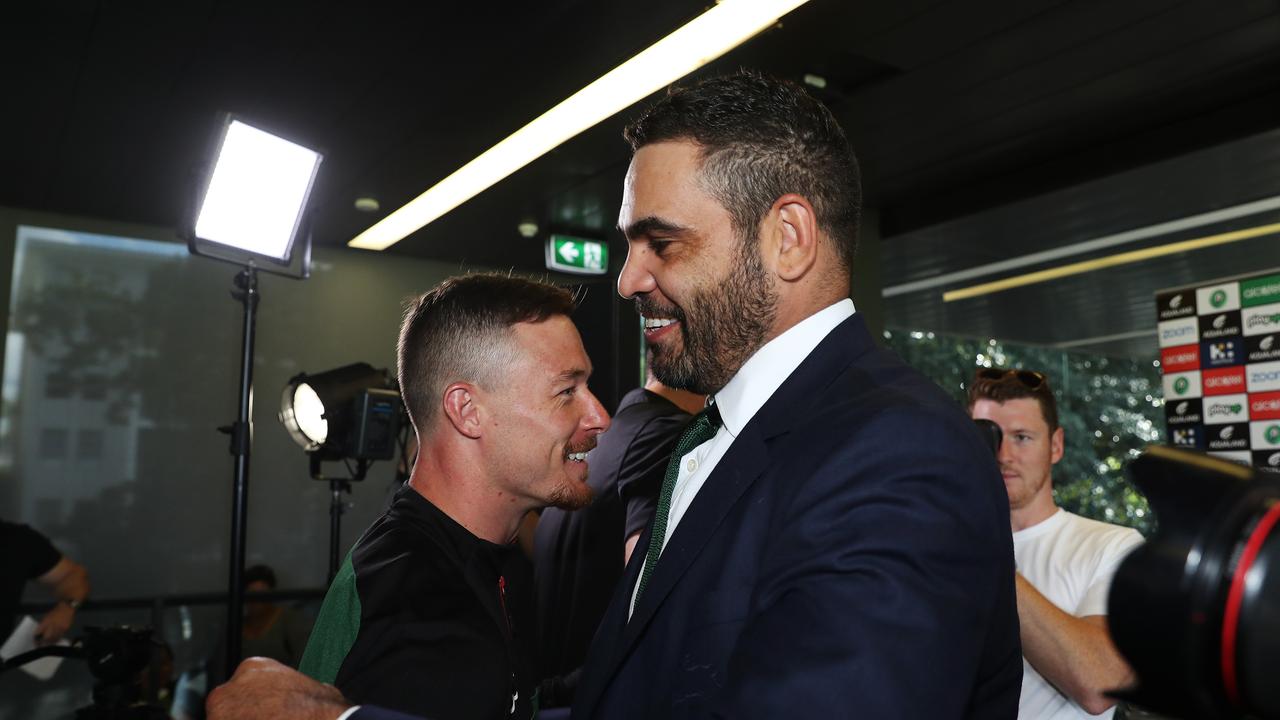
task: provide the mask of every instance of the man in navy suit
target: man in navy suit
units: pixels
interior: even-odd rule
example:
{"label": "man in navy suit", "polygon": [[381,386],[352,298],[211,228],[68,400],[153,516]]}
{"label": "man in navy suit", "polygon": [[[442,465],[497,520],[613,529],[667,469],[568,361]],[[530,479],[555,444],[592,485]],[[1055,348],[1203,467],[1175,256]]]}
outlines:
{"label": "man in navy suit", "polygon": [[[626,180],[620,223],[630,247],[618,290],[638,303],[659,381],[714,397],[714,405],[691,425],[713,434],[674,457],[654,525],[641,537],[591,650],[575,699],[573,720],[596,718],[1015,718],[1022,674],[1008,500],[992,453],[961,408],[891,353],[878,349],[848,297],[860,206],[858,164],[831,112],[796,86],[745,72],[672,91],[626,132],[635,152]],[[380,717],[367,707],[356,718]],[[279,684],[298,680],[284,672]]]}
{"label": "man in navy suit", "polygon": [[575,699],[573,718],[814,717],[921,718],[1015,718],[1021,671],[1007,498],[992,455],[961,408],[927,380],[876,346],[848,296],[861,195],[856,160],[837,122],[825,107],[792,84],[745,72],[673,90],[626,129],[634,154],[626,179],[619,223],[630,249],[618,283],[620,295],[636,300],[660,381],[715,398],[703,421],[708,439],[695,437],[673,457],[655,523],[641,539],[594,643]]}

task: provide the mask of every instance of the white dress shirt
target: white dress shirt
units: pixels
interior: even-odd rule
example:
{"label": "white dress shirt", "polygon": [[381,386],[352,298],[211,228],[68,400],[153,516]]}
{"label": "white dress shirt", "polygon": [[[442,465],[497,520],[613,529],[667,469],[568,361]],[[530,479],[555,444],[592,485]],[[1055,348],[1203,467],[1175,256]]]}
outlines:
{"label": "white dress shirt", "polygon": [[[855,312],[853,301],[846,298],[806,318],[767,343],[749,358],[729,382],[713,396],[723,424],[711,439],[692,449],[681,457],[679,473],[674,487],[662,549],[667,547],[678,524],[716,465],[729,449],[740,432],[790,375],[832,330]],[[639,585],[638,581],[633,589],[629,615],[634,611]]]}

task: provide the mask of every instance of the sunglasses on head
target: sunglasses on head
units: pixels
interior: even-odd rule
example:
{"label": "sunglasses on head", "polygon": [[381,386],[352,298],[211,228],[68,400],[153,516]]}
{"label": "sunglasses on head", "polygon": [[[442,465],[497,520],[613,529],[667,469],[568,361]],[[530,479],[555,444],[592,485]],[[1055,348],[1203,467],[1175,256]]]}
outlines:
{"label": "sunglasses on head", "polygon": [[998,382],[1002,381],[1012,376],[1015,379],[1029,390],[1037,390],[1046,383],[1046,378],[1043,374],[1034,371],[1017,369],[984,368],[977,371],[976,377],[983,380]]}

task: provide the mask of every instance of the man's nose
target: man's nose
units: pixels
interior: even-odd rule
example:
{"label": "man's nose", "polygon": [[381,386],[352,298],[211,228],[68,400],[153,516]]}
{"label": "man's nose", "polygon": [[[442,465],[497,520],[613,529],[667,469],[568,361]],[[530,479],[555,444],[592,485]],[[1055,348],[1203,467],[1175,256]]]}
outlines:
{"label": "man's nose", "polygon": [[650,254],[646,247],[637,249],[638,243],[629,243],[627,257],[619,274],[617,286],[619,295],[627,299],[631,299],[640,294],[648,293],[655,288],[655,282],[647,267]]}

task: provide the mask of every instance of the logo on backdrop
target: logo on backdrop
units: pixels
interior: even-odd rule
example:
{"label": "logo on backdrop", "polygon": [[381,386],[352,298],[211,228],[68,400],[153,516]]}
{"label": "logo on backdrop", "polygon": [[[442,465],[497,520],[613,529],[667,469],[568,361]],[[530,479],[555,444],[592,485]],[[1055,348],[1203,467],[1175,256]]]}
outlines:
{"label": "logo on backdrop", "polygon": [[1249,419],[1255,421],[1280,419],[1280,392],[1271,392],[1267,393],[1257,393],[1248,396],[1249,410]]}
{"label": "logo on backdrop", "polygon": [[[1198,399],[1189,399],[1165,404],[1166,421],[1169,426],[1196,424],[1202,423],[1202,401]],[[1223,423],[1229,420],[1222,420]]]}
{"label": "logo on backdrop", "polygon": [[1201,366],[1209,368],[1233,365],[1239,363],[1240,351],[1240,340],[1236,338],[1205,342],[1201,348]]}
{"label": "logo on backdrop", "polygon": [[1203,410],[1206,424],[1220,425],[1226,423],[1241,423],[1249,420],[1247,397],[1244,393],[1234,395],[1223,395],[1205,399],[1203,403]]}
{"label": "logo on backdrop", "polygon": [[1201,362],[1201,351],[1195,344],[1164,348],[1161,351],[1161,364],[1162,372],[1166,374],[1199,369]]}
{"label": "logo on backdrop", "polygon": [[1271,333],[1266,335],[1248,336],[1244,338],[1244,361],[1250,363],[1260,363],[1275,360],[1280,360],[1280,341],[1276,340],[1280,333]]}
{"label": "logo on backdrop", "polygon": [[1246,388],[1244,366],[1236,366],[1202,371],[1202,378],[1203,394],[1208,395],[1221,395],[1244,392]]}
{"label": "logo on backdrop", "polygon": [[1249,307],[1242,311],[1242,317],[1243,331],[1246,336],[1261,335],[1266,334],[1280,330],[1280,303],[1272,303],[1272,304]]}
{"label": "logo on backdrop", "polygon": [[1280,274],[1240,281],[1239,285],[1241,293],[1241,302],[1245,307],[1280,302]]}
{"label": "logo on backdrop", "polygon": [[1229,311],[1210,316],[1205,316],[1205,322],[1201,324],[1201,340],[1213,340],[1241,335],[1241,311]]}
{"label": "logo on backdrop", "polygon": [[1204,314],[1215,310],[1222,311],[1238,310],[1240,306],[1240,297],[1239,284],[1235,282],[1196,289],[1196,299],[1198,308]]}
{"label": "logo on backdrop", "polygon": [[1251,442],[1253,450],[1261,450],[1274,451],[1280,448],[1280,423],[1273,421],[1265,421],[1261,422],[1251,422],[1250,427]]}
{"label": "logo on backdrop", "polygon": [[1201,435],[1199,426],[1189,426],[1187,427],[1175,428],[1171,430],[1171,441],[1173,445],[1181,447],[1191,447],[1196,448],[1200,447]]}
{"label": "logo on backdrop", "polygon": [[1186,393],[1189,388],[1190,382],[1184,377],[1176,379],[1173,386],[1177,395],[1182,395]]}
{"label": "logo on backdrop", "polygon": [[1196,306],[1195,297],[1192,290],[1184,290],[1170,293],[1159,294],[1156,300],[1158,311],[1158,320],[1162,321],[1194,316],[1196,312]]}
{"label": "logo on backdrop", "polygon": [[1280,390],[1280,361],[1247,365],[1248,377],[1248,388],[1250,392],[1265,392]]}
{"label": "logo on backdrop", "polygon": [[1247,423],[1221,425],[1214,430],[1206,430],[1208,438],[1207,446],[1208,450],[1224,451],[1239,450],[1248,450],[1250,446],[1249,428]]}
{"label": "logo on backdrop", "polygon": [[1160,322],[1158,328],[1159,346],[1162,348],[1196,343],[1199,336],[1199,328],[1198,317],[1190,316],[1178,319]]}

